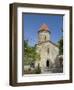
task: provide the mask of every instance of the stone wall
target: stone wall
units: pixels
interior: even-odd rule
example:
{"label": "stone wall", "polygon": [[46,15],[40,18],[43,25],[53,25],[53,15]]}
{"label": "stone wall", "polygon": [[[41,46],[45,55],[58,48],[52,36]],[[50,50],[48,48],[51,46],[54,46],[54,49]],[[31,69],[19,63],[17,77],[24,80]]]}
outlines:
{"label": "stone wall", "polygon": [[[49,67],[53,67],[52,66],[55,62],[56,58],[59,53],[59,51],[58,47],[53,44],[50,42],[47,42],[39,44],[35,47],[37,47],[37,51],[40,55],[40,57],[41,59],[36,61],[35,67],[36,66],[39,64],[41,65],[39,66],[43,69],[47,67],[46,64],[46,62],[48,59],[50,64]],[[49,48],[49,53],[48,51]]]}

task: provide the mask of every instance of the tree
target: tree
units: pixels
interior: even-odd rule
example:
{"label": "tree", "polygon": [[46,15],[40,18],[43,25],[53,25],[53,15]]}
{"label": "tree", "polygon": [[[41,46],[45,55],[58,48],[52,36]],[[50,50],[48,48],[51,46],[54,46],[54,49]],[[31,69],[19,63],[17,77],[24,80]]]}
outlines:
{"label": "tree", "polygon": [[63,55],[63,39],[60,39],[58,43],[59,49],[59,54],[62,55]]}
{"label": "tree", "polygon": [[[59,50],[59,54],[62,55],[63,55],[63,35],[60,40],[58,42]],[[63,29],[61,29],[62,34],[63,33]]]}
{"label": "tree", "polygon": [[40,56],[36,51],[36,47],[31,47],[28,45],[28,41],[24,41],[24,64],[26,65],[30,65],[36,61],[37,59],[40,60]]}

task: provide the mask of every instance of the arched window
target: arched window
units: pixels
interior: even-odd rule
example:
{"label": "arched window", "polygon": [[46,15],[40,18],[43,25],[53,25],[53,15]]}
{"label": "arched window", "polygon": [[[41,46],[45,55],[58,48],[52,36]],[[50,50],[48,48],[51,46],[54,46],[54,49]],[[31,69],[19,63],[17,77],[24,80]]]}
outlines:
{"label": "arched window", "polygon": [[46,35],[44,39],[45,39],[46,42]]}
{"label": "arched window", "polygon": [[49,55],[49,48],[47,48],[47,52]]}

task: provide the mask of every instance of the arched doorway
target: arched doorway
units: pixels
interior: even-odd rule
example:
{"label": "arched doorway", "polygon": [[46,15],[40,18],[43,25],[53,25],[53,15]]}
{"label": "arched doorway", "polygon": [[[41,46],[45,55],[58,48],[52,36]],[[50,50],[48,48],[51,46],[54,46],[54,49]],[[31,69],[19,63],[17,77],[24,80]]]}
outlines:
{"label": "arched doorway", "polygon": [[47,60],[46,63],[46,67],[49,67],[49,60]]}

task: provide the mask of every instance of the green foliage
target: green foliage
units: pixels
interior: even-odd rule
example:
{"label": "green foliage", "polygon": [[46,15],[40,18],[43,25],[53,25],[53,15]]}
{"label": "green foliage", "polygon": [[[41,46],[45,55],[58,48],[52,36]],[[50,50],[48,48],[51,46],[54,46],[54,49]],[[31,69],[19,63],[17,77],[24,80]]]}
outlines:
{"label": "green foliage", "polygon": [[63,54],[63,39],[62,39],[58,42],[59,46],[58,44],[59,48],[59,53],[60,55]]}
{"label": "green foliage", "polygon": [[29,68],[30,69],[25,69],[24,72],[24,74],[40,74],[41,73],[41,69],[39,65],[38,67],[37,67],[33,69]]}
{"label": "green foliage", "polygon": [[31,47],[28,45],[28,41],[24,41],[24,64],[26,65],[30,65],[38,59],[39,60],[40,60],[40,56],[36,51],[36,47]]}

